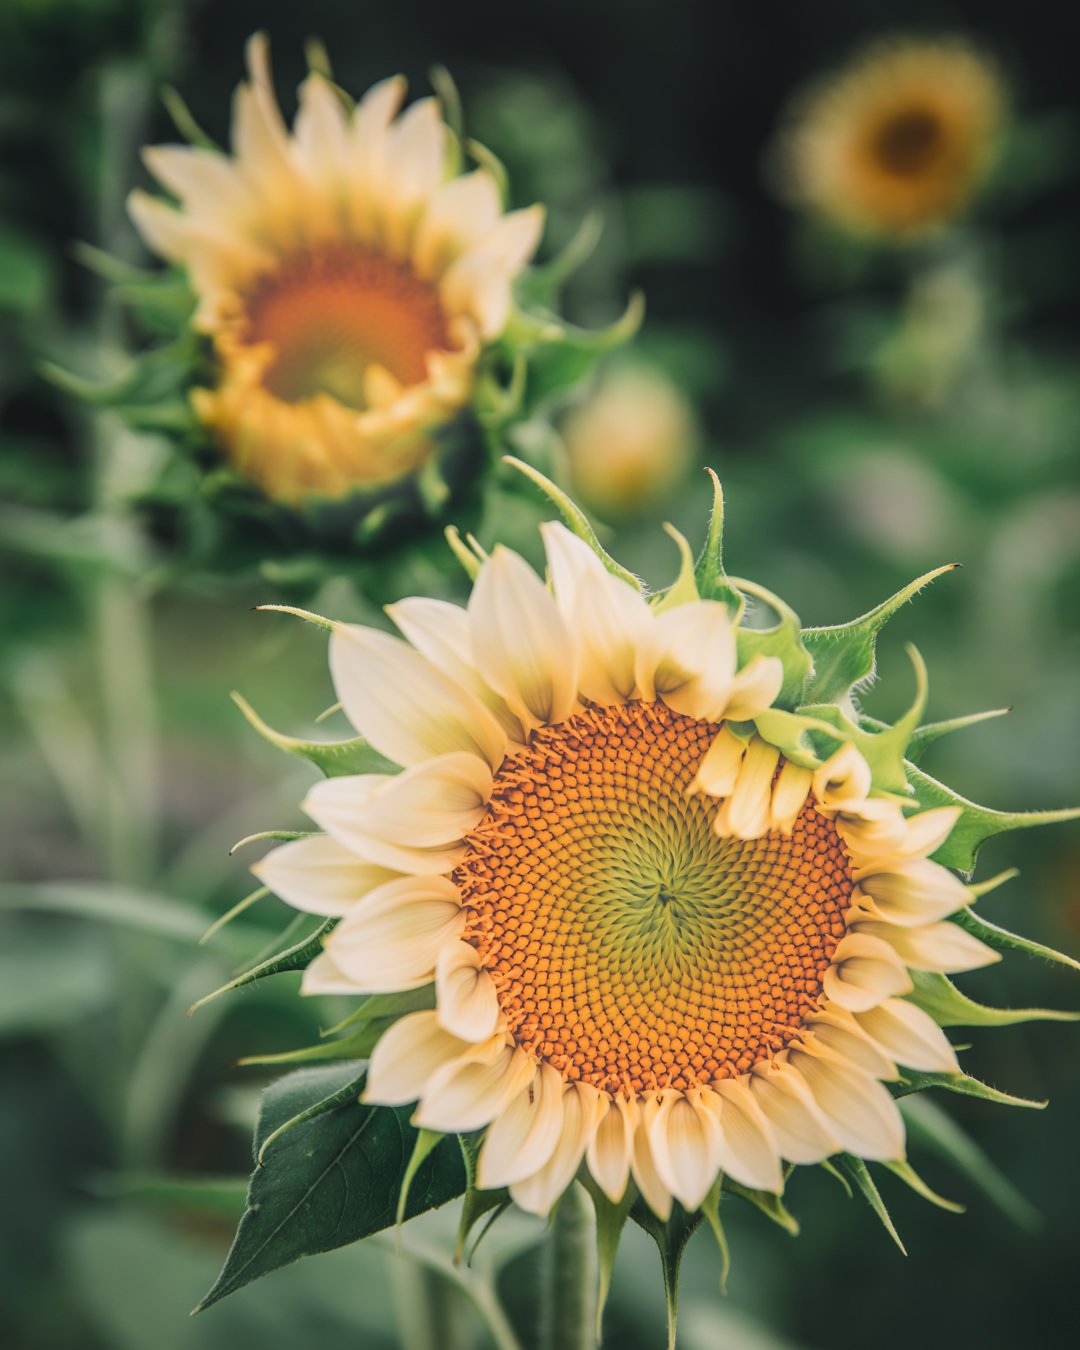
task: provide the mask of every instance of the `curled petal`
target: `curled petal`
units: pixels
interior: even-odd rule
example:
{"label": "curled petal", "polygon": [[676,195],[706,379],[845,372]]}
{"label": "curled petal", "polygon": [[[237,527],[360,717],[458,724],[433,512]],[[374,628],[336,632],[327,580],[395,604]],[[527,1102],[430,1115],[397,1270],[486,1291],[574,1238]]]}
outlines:
{"label": "curled petal", "polygon": [[780,692],[783,684],[783,664],[778,658],[759,655],[733,677],[722,714],[725,719],[738,722],[748,720],[758,716],[772,706]]}
{"label": "curled petal", "polygon": [[452,941],[443,946],[438,955],[435,970],[438,1015],[441,1025],[467,1041],[481,1041],[494,1034],[501,1013],[494,984],[489,973],[482,968],[480,956],[472,946],[462,941]]}
{"label": "curled petal", "polygon": [[956,973],[979,968],[1001,960],[1001,955],[956,924],[946,921],[915,928],[902,928],[889,923],[859,920],[855,927],[858,932],[873,936],[887,943],[907,966],[914,970],[944,973]]}
{"label": "curled petal", "polygon": [[534,1173],[511,1185],[510,1190],[514,1200],[523,1210],[545,1216],[574,1179],[599,1119],[604,1104],[600,1094],[585,1084],[575,1083],[567,1087],[562,1098],[563,1115],[558,1141],[548,1161]]}
{"label": "curled petal", "polygon": [[804,806],[812,786],[813,771],[802,767],[789,760],[785,760],[773,788],[770,809],[770,828],[779,830],[786,835],[791,835],[794,823]]}
{"label": "curled petal", "polygon": [[864,802],[871,788],[872,778],[870,769],[866,761],[851,743],[846,743],[817,770],[814,776],[813,789],[819,808],[827,812],[841,811]]}
{"label": "curled petal", "polygon": [[590,1172],[608,1199],[617,1204],[623,1197],[628,1182],[638,1114],[636,1104],[631,1100],[621,1097],[607,1101],[587,1151],[587,1161]]}
{"label": "curled petal", "polygon": [[907,992],[913,987],[907,970],[894,949],[888,944],[868,934],[849,932],[835,948],[832,965],[826,970],[823,983],[826,995],[841,1007],[853,1012],[864,1011],[894,995]]}
{"label": "curled petal", "polygon": [[877,914],[886,921],[903,926],[918,926],[945,918],[970,902],[970,893],[954,874],[942,866],[924,858],[899,864],[892,870],[862,874],[865,869],[860,868],[857,873],[861,890],[873,899]]}
{"label": "curled petal", "polygon": [[684,1094],[673,1090],[662,1094],[659,1107],[652,1115],[648,1128],[650,1150],[661,1180],[666,1188],[691,1212],[700,1206],[716,1178],[722,1144],[718,1113],[709,1110],[703,1103],[707,1089]]}
{"label": "curled petal", "polygon": [[535,1070],[534,1062],[522,1051],[506,1044],[490,1059],[465,1058],[437,1069],[428,1081],[413,1119],[417,1127],[450,1133],[479,1129],[494,1120],[532,1077]]}
{"label": "curled petal", "polygon": [[721,727],[701,762],[689,791],[702,791],[713,797],[722,798],[729,796],[734,790],[747,746],[746,742],[732,733],[726,725]]}
{"label": "curled petal", "polygon": [[631,1172],[645,1202],[656,1216],[666,1222],[671,1214],[673,1199],[672,1193],[661,1178],[652,1150],[648,1127],[659,1106],[659,1101],[651,1098],[644,1101],[634,1135],[631,1162]]}
{"label": "curled petal", "polygon": [[469,1050],[468,1044],[445,1030],[439,1023],[435,1012],[426,1010],[406,1015],[393,1024],[380,1038],[371,1055],[363,1098],[364,1102],[395,1106],[415,1101],[421,1096],[428,1081],[435,1072]]}
{"label": "curled petal", "polygon": [[747,840],[759,838],[769,830],[771,821],[772,782],[779,760],[779,751],[756,735],[750,741],[740,767],[734,789],[718,810],[714,826],[715,832],[722,837],[729,836]]}
{"label": "curled petal", "polygon": [[487,1131],[477,1165],[477,1181],[482,1190],[514,1185],[546,1167],[559,1144],[564,1122],[564,1083],[557,1071],[547,1064],[538,1066],[534,1076],[495,1119]]}
{"label": "curled petal", "polygon": [[577,590],[577,604],[574,626],[579,645],[579,684],[582,694],[592,701],[607,705],[626,701],[635,695],[637,652],[652,619],[646,601],[627,583],[601,569],[582,578]]}
{"label": "curled petal", "polygon": [[675,711],[690,717],[714,721],[720,720],[735,673],[736,663],[735,637],[726,606],[716,601],[695,600],[655,615],[639,646],[636,670],[637,684],[643,699],[660,699]]}

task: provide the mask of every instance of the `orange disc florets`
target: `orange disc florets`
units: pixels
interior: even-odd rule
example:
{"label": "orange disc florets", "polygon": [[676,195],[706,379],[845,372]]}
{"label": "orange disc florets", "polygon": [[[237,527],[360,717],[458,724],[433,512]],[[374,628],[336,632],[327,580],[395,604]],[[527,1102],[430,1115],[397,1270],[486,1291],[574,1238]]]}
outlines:
{"label": "orange disc florets", "polygon": [[849,859],[834,825],[807,802],[788,837],[774,831],[752,842],[717,836],[713,828],[716,803],[688,790],[718,727],[673,712],[661,703],[634,703],[586,711],[536,733],[527,749],[503,764],[485,817],[466,841],[467,855],[453,874],[467,909],[465,939],[480,953],[516,1043],[570,1080],[581,1080],[609,1093],[636,1094],[669,1086],[684,1089],[741,1073],[789,1043],[821,996],[823,975],[842,934],[853,888]]}

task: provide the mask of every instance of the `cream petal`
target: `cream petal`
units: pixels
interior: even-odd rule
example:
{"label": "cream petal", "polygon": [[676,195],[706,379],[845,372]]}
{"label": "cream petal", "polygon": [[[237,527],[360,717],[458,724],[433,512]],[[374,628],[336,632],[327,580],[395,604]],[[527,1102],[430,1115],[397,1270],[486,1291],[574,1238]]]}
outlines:
{"label": "cream petal", "polygon": [[890,1056],[907,1067],[924,1072],[958,1072],[959,1068],[955,1052],[941,1027],[922,1009],[903,999],[890,999],[865,1013],[857,1014],[856,1019],[862,1029]]}
{"label": "cream petal", "polygon": [[505,547],[499,546],[480,568],[469,603],[469,615],[475,664],[489,685],[497,691],[526,727],[532,728],[566,719],[576,702],[576,677],[571,636],[548,590],[524,560]]}
{"label": "cream petal", "polygon": [[633,1141],[633,1153],[631,1159],[631,1172],[645,1202],[657,1217],[666,1222],[671,1213],[673,1196],[661,1178],[652,1152],[648,1127],[652,1117],[659,1108],[659,1103],[653,1099],[647,1099],[643,1104]]}
{"label": "cream petal", "polygon": [[912,987],[910,976],[893,947],[878,938],[862,932],[849,932],[838,944],[833,954],[832,965],[826,970],[823,982],[824,991],[828,998],[851,1012],[865,1011],[893,995],[908,992]]}
{"label": "cream petal", "polygon": [[[889,834],[879,827],[875,837],[874,825],[854,829],[853,838],[860,851],[859,865],[869,870],[874,860],[882,865],[872,870],[888,871],[888,863],[903,860],[928,857],[944,843],[962,813],[960,807],[939,807],[905,818],[898,809],[899,826]],[[846,827],[846,836],[852,827]]]}
{"label": "cream petal", "polygon": [[406,1015],[393,1024],[380,1038],[371,1055],[363,1098],[365,1102],[394,1106],[401,1105],[418,1100],[432,1075],[448,1063],[456,1060],[469,1049],[468,1045],[439,1026],[436,1012],[426,1010]]}
{"label": "cream petal", "polygon": [[321,74],[313,73],[300,85],[298,113],[294,123],[293,144],[296,159],[313,185],[339,184],[347,171],[348,149],[348,127],[344,108],[339,96]]}
{"label": "cream petal", "polygon": [[475,1130],[490,1124],[503,1110],[532,1077],[536,1065],[522,1050],[506,1045],[490,1060],[467,1058],[436,1070],[427,1083],[413,1119],[417,1127],[450,1133]]}
{"label": "cream petal", "polygon": [[498,189],[490,173],[482,169],[452,179],[439,187],[433,196],[418,227],[412,251],[412,262],[419,276],[426,278],[436,276],[461,253],[474,246],[492,229],[500,214],[501,204]]}
{"label": "cream petal", "polygon": [[730,836],[746,840],[759,838],[769,830],[771,823],[772,782],[779,760],[779,750],[755,735],[749,743],[739,769],[735,787],[719,808],[714,824],[714,831],[722,837]]}
{"label": "cream petal", "polygon": [[942,919],[970,903],[970,893],[955,875],[942,866],[925,859],[898,864],[894,870],[862,875],[862,867],[857,873],[861,890],[873,899],[877,913],[885,920],[903,926],[919,926]]}
{"label": "cream petal", "polygon": [[839,1144],[829,1130],[803,1077],[785,1062],[767,1061],[754,1067],[750,1080],[750,1090],[766,1119],[781,1156],[797,1164],[814,1164],[839,1151]]}
{"label": "cream petal", "polygon": [[356,982],[344,974],[336,965],[331,954],[324,950],[313,959],[304,970],[301,983],[301,994],[306,995],[349,995],[354,996],[365,991],[357,986]]}
{"label": "cream petal", "polygon": [[613,1204],[619,1203],[624,1196],[628,1182],[638,1114],[636,1104],[628,1099],[621,1097],[607,1100],[595,1132],[588,1146],[586,1158],[589,1171],[603,1192]]}
{"label": "cream petal", "polygon": [[651,617],[646,600],[626,583],[605,571],[582,578],[577,591],[577,605],[572,630],[577,635],[579,651],[579,687],[585,698],[606,705],[625,702],[635,695],[637,650],[649,627]]}
{"label": "cream petal", "polygon": [[534,253],[539,243],[544,227],[545,213],[542,205],[536,204],[530,207],[509,212],[501,217],[479,246],[483,252],[491,257],[497,265],[512,274],[519,272]]}
{"label": "cream petal", "polygon": [[465,922],[456,887],[445,877],[407,877],[387,883],[368,894],[326,939],[326,948],[338,968],[365,992],[391,992],[423,986],[434,979],[437,960],[443,948],[457,939]]}
{"label": "cream petal", "polygon": [[490,688],[476,669],[473,660],[468,614],[463,607],[445,601],[423,597],[410,597],[386,607],[386,612],[412,646],[459,685],[477,696],[495,716],[511,741],[524,744],[526,735],[520,721],[510,710],[500,695]]}
{"label": "cream petal", "polygon": [[235,164],[222,154],[197,147],[168,145],[144,148],[143,158],[150,171],[159,182],[183,202],[186,210],[221,223],[228,222],[233,228],[256,208],[257,200],[237,172]]}
{"label": "cream petal", "polygon": [[708,720],[719,720],[735,673],[736,654],[734,633],[726,606],[716,601],[696,600],[656,614],[639,647],[637,663],[637,683],[644,699],[661,698],[671,709],[691,717]]}
{"label": "cream petal", "polygon": [[862,802],[870,791],[872,780],[871,772],[864,758],[851,743],[846,743],[831,756],[815,773],[813,787],[815,797],[820,808],[827,811],[842,810],[851,804]]}
{"label": "cream petal", "polygon": [[562,1101],[563,1116],[558,1142],[548,1162],[534,1173],[511,1185],[509,1192],[517,1205],[527,1211],[544,1217],[572,1182],[578,1170],[603,1106],[600,1094],[585,1084],[573,1083],[565,1090]]}
{"label": "cream petal", "polygon": [[893,1080],[898,1077],[897,1065],[863,1030],[854,1015],[839,1007],[832,1007],[814,1014],[807,1022],[802,1042],[815,1051],[829,1052],[878,1079]]}
{"label": "cream petal", "polygon": [[450,871],[458,860],[460,840],[482,820],[493,781],[486,762],[464,751],[437,757],[398,775],[354,775],[325,779],[314,785],[302,806],[318,824],[353,851],[372,862],[408,873],[430,874]]}
{"label": "cream petal", "polygon": [[336,625],[330,639],[329,653],[331,673],[338,696],[351,723],[379,752],[402,766],[412,766],[442,754],[463,750],[478,755],[496,770],[506,753],[506,735],[490,711],[476,698],[400,639],[373,629],[355,625]]}
{"label": "cream petal", "polygon": [[758,716],[771,706],[781,691],[784,675],[782,662],[778,658],[759,655],[735,675],[730,685],[726,702],[721,714],[725,719],[738,722],[748,720]]}
{"label": "cream petal", "polygon": [[904,1131],[902,1119],[892,1097],[880,1083],[855,1067],[843,1064],[834,1058],[797,1050],[791,1052],[789,1062],[803,1076],[829,1128],[844,1149],[870,1160],[892,1160],[904,1155]]}
{"label": "cream petal", "polygon": [[487,341],[495,339],[504,329],[510,314],[512,301],[512,289],[510,281],[504,272],[493,265],[491,257],[485,253],[470,252],[457,259],[442,276],[438,288],[441,301],[449,314],[468,316],[474,321],[482,338]]}
{"label": "cream petal", "polygon": [[722,798],[729,796],[734,790],[748,743],[733,734],[726,726],[722,726],[699,765],[696,775],[688,791],[702,791],[713,797]]}
{"label": "cream petal", "polygon": [[983,967],[1001,960],[1000,954],[954,923],[945,921],[916,928],[901,928],[890,924],[860,920],[856,926],[858,931],[878,938],[888,943],[908,967],[921,971],[956,973]]}
{"label": "cream petal", "polygon": [[492,977],[482,966],[480,956],[472,946],[462,940],[445,944],[438,954],[435,970],[438,1015],[441,1023],[448,1030],[466,1040],[481,1041],[494,1034],[501,1013]]}
{"label": "cream petal", "polygon": [[751,1091],[747,1079],[724,1079],[713,1084],[711,1092],[703,1096],[702,1103],[716,1115],[720,1126],[719,1166],[737,1181],[752,1188],[778,1193],[783,1190],[783,1181],[776,1141],[772,1138],[767,1120]]}
{"label": "cream petal", "polygon": [[567,624],[572,626],[577,610],[577,595],[580,584],[588,576],[604,577],[610,575],[597,555],[585,542],[559,521],[545,521],[539,527],[545,550],[549,580],[560,613]]}
{"label": "cream petal", "polygon": [[327,916],[340,916],[349,913],[358,901],[375,887],[395,878],[395,872],[363,860],[326,834],[289,841],[274,849],[250,868],[254,875],[280,898],[297,909]]}
{"label": "cream petal", "polygon": [[813,771],[785,759],[773,789],[770,807],[770,828],[779,830],[786,835],[791,835],[796,820],[804,806],[812,786]]}
{"label": "cream petal", "polygon": [[545,1064],[538,1066],[534,1076],[492,1123],[485,1136],[477,1164],[477,1184],[482,1189],[496,1189],[523,1181],[547,1166],[559,1145],[564,1123],[564,1081],[554,1068]]}
{"label": "cream petal", "polygon": [[701,1100],[706,1094],[701,1089],[685,1094],[673,1090],[662,1093],[659,1108],[653,1115],[648,1127],[650,1151],[663,1185],[691,1212],[700,1206],[717,1176],[722,1145],[719,1112],[708,1110]]}

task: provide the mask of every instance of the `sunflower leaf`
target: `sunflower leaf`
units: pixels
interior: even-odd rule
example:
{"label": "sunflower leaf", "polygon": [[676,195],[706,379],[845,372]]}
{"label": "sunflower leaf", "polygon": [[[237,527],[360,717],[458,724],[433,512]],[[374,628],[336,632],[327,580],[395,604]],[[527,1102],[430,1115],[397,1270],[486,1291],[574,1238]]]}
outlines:
{"label": "sunflower leaf", "polygon": [[945,975],[928,972],[910,971],[915,990],[906,997],[932,1016],[940,1026],[1005,1026],[1034,1021],[1080,1021],[1080,1012],[1034,1008],[1014,1009],[996,1008],[981,1004],[962,993]]}
{"label": "sunflower leaf", "polygon": [[846,1172],[880,1221],[902,1254],[907,1255],[906,1249],[896,1229],[885,1205],[864,1161],[854,1155],[844,1154],[839,1159],[841,1168]]}
{"label": "sunflower leaf", "polygon": [[374,750],[363,737],[337,742],[320,742],[293,737],[274,730],[262,719],[240,694],[234,691],[231,696],[251,726],[268,742],[287,753],[305,758],[315,765],[328,777],[367,773],[395,773],[398,767]]}
{"label": "sunflower leaf", "polygon": [[[363,1086],[362,1064],[352,1063],[300,1071],[275,1082],[264,1095],[254,1138],[255,1159],[261,1159],[249,1182],[246,1207],[221,1274],[199,1306],[201,1310],[270,1271],[309,1254],[335,1249],[394,1225],[401,1188],[415,1145],[417,1131],[407,1122],[412,1109],[365,1106],[358,1099]],[[455,1141],[442,1140],[415,1170],[403,1218],[409,1218],[453,1200],[465,1190],[465,1170]]]}
{"label": "sunflower leaf", "polygon": [[905,603],[936,578],[956,568],[959,564],[948,564],[925,574],[861,617],[842,625],[803,629],[802,639],[814,662],[814,672],[807,693],[807,702],[850,706],[853,690],[871,680],[876,670],[876,640],[887,622]]}
{"label": "sunflower leaf", "polygon": [[985,841],[999,834],[1013,830],[1080,819],[1080,808],[1025,812],[1001,812],[980,806],[966,799],[928,775],[909,761],[906,767],[907,776],[920,806],[924,808],[948,805],[961,807],[962,814],[946,840],[933,856],[934,860],[968,874],[974,869],[978,850]]}
{"label": "sunflower leaf", "polygon": [[687,1214],[678,1201],[674,1202],[670,1218],[665,1221],[659,1219],[639,1196],[631,1208],[630,1216],[655,1242],[660,1255],[665,1293],[668,1327],[668,1350],[674,1350],[678,1311],[679,1276],[682,1257],[689,1239],[703,1220],[702,1212]]}

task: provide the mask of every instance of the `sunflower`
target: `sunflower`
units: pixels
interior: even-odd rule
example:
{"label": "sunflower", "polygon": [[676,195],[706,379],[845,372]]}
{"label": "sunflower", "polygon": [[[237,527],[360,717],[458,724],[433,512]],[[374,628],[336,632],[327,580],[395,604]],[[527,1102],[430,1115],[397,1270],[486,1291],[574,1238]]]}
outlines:
{"label": "sunflower", "polygon": [[794,104],[779,158],[782,189],[792,200],[849,231],[901,240],[947,224],[968,206],[995,161],[1006,111],[1006,92],[996,66],[962,39],[904,39],[881,40],[841,72],[822,81]]}
{"label": "sunflower", "polygon": [[388,994],[432,986],[435,1006],[399,1017],[379,1039],[371,1058],[364,1099],[391,1107],[415,1103],[415,1125],[434,1132],[484,1132],[475,1175],[479,1188],[506,1188],[524,1210],[547,1213],[583,1166],[609,1201],[620,1202],[631,1182],[657,1217],[700,1207],[721,1174],[756,1192],[780,1193],[788,1163],[817,1163],[839,1153],[900,1164],[905,1148],[903,1121],[887,1084],[911,1069],[948,1077],[959,1072],[954,1050],[934,1018],[910,998],[916,973],[964,971],[998,959],[994,951],[951,919],[973,896],[953,872],[931,859],[962,813],[954,804],[922,809],[878,780],[856,741],[819,720],[834,742],[827,756],[806,753],[784,732],[785,662],[778,654],[741,655],[735,613],[716,585],[699,590],[692,572],[651,604],[633,579],[560,524],[542,526],[550,584],[504,546],[479,562],[467,608],[428,598],[403,599],[387,610],[401,637],[363,626],[333,625],[329,665],[344,712],[373,749],[402,771],[331,777],[312,788],[304,807],[323,833],[286,842],[254,867],[259,879],[296,908],[340,919],[303,977],[307,994]]}
{"label": "sunflower", "polygon": [[435,98],[420,99],[402,112],[407,86],[399,76],[375,85],[355,107],[325,75],[314,71],[302,82],[295,126],[287,130],[272,88],[266,39],[258,34],[248,44],[249,81],[238,88],[234,104],[231,155],[201,146],[159,146],[145,151],[146,164],[176,204],[136,191],[130,198],[130,212],[151,249],[182,267],[197,299],[192,326],[212,342],[214,377],[191,395],[198,418],[238,472],[275,500],[291,506],[383,488],[420,471],[434,453],[435,438],[470,402],[479,355],[503,332],[511,312],[513,283],[537,245],[544,220],[540,206],[505,213],[497,180],[487,168],[456,173],[458,147]]}

